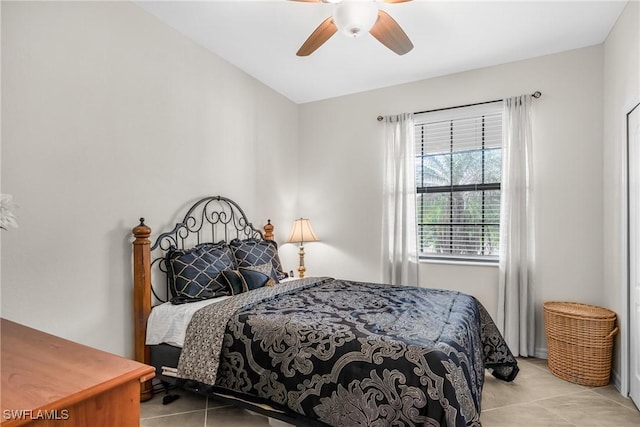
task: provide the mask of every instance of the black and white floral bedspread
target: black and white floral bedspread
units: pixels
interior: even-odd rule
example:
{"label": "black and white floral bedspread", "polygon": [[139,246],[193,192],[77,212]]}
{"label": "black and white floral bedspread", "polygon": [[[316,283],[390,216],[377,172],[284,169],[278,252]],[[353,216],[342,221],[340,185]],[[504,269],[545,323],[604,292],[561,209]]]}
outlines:
{"label": "black and white floral bedspread", "polygon": [[494,376],[507,381],[513,380],[518,371],[516,362],[486,310],[473,297],[457,292],[356,282],[324,278],[320,280],[312,278],[251,291],[198,311],[189,326],[178,369],[179,377],[255,395],[287,407],[293,411],[332,426],[480,426],[480,404],[485,368],[492,368]]}

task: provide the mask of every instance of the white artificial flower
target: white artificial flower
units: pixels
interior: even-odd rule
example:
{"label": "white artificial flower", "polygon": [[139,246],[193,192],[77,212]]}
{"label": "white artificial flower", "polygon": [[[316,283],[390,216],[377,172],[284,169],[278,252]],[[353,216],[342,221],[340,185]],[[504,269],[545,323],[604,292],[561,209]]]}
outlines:
{"label": "white artificial flower", "polygon": [[17,228],[18,226],[15,216],[13,212],[17,207],[17,205],[13,203],[12,195],[8,194],[0,194],[0,228],[5,230],[9,227]]}

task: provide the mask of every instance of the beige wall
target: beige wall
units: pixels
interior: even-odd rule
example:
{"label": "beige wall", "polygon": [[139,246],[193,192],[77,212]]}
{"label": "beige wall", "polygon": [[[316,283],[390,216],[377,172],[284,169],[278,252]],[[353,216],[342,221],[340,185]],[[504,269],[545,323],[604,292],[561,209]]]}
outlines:
{"label": "beige wall", "polygon": [[225,194],[239,202],[257,226],[273,215],[274,224],[290,222],[295,214],[298,106],[192,42],[130,2],[2,2],[2,192],[13,194],[18,210],[19,229],[2,231],[2,316],[82,343],[124,355],[132,355],[132,307],[130,230],[143,215],[153,230],[166,229],[188,202],[209,194]]}
{"label": "beige wall", "polygon": [[[2,316],[96,347],[126,355],[131,355],[131,280],[129,230],[141,215],[154,230],[163,229],[187,202],[206,194],[226,194],[238,201],[257,224],[272,218],[280,243],[286,238],[293,217],[309,217],[322,241],[306,245],[308,274],[374,281],[381,279],[380,250],[382,139],[376,116],[491,100],[540,90],[544,97],[534,102],[537,265],[536,270],[538,327],[536,350],[540,356],[546,351],[541,320],[541,302],[548,300],[571,300],[608,306],[625,316],[623,208],[624,114],[638,99],[638,2],[631,1],[604,45],[297,106],[187,39],[132,4],[119,2],[92,3],[2,2],[2,192],[11,193],[19,205],[19,229],[2,232]],[[497,269],[491,266],[422,264],[422,286],[456,289],[474,294],[495,314],[497,298]],[[286,269],[296,269],[296,246],[284,243],[281,252]]]}
{"label": "beige wall", "polygon": [[603,303],[618,314],[621,331],[615,342],[614,372],[616,384],[622,384],[623,392],[627,381],[625,367],[628,333],[627,277],[626,192],[626,115],[640,100],[640,2],[630,0],[604,44],[604,143],[603,148],[604,208],[604,273],[603,277],[604,297]]}
{"label": "beige wall", "polygon": [[[541,312],[542,302],[549,300],[570,300],[603,304],[602,195],[603,50],[601,45],[553,55],[302,105],[300,109],[300,154],[304,161],[304,171],[300,177],[300,212],[311,218],[322,243],[307,245],[307,270],[313,274],[324,274],[360,280],[381,280],[380,245],[382,158],[381,124],[375,120],[378,115],[412,112],[497,99],[540,90],[544,95],[533,103],[535,212],[536,218],[537,259],[535,272],[538,332],[536,338],[536,353],[543,356],[546,351]],[[429,287],[456,289],[473,294],[495,315],[497,302],[497,267],[424,263],[421,269],[421,285]]]}

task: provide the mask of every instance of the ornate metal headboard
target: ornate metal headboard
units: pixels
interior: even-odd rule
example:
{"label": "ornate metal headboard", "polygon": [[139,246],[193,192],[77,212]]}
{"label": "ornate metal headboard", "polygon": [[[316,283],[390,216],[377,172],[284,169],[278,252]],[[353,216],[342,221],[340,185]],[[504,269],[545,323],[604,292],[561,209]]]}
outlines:
{"label": "ornate metal headboard", "polygon": [[[210,196],[197,201],[190,207],[182,221],[175,224],[172,230],[159,235],[150,248],[152,282],[151,291],[156,302],[166,302],[168,294],[168,287],[166,257],[166,252],[172,248],[187,249],[201,243],[217,242],[222,241],[228,242],[235,238],[242,239],[252,238],[259,239],[264,239],[262,231],[256,228],[248,220],[242,208],[234,201],[222,196]],[[160,288],[160,281],[164,281],[164,289]],[[140,218],[141,225],[144,225],[144,218]]]}
{"label": "ornate metal headboard", "polygon": [[[134,346],[135,360],[150,364],[150,352],[145,343],[146,335],[146,325],[152,306],[152,298],[157,302],[163,302],[168,294],[167,267],[165,263],[166,252],[172,247],[184,249],[206,242],[230,241],[235,238],[243,239],[250,238],[273,240],[273,227],[269,222],[264,226],[265,234],[251,224],[238,204],[228,198],[220,196],[205,197],[194,203],[187,212],[183,220],[175,225],[172,230],[159,235],[152,245],[149,239],[152,230],[144,224],[144,218],[140,218],[140,224],[133,229],[133,267],[134,333],[135,341]],[[141,400],[146,400],[152,397],[151,380],[141,384]],[[152,285],[152,277],[159,279],[163,277],[165,298],[158,294]]]}

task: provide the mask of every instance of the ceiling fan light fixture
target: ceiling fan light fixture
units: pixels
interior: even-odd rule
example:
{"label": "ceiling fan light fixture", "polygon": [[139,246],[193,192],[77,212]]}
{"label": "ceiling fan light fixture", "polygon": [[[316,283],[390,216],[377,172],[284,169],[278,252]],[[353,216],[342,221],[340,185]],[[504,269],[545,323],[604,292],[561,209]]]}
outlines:
{"label": "ceiling fan light fixture", "polygon": [[375,23],[378,17],[378,7],[375,1],[369,0],[359,1],[343,1],[337,4],[334,9],[333,20],[339,31],[350,37],[357,37],[363,34],[368,33]]}

